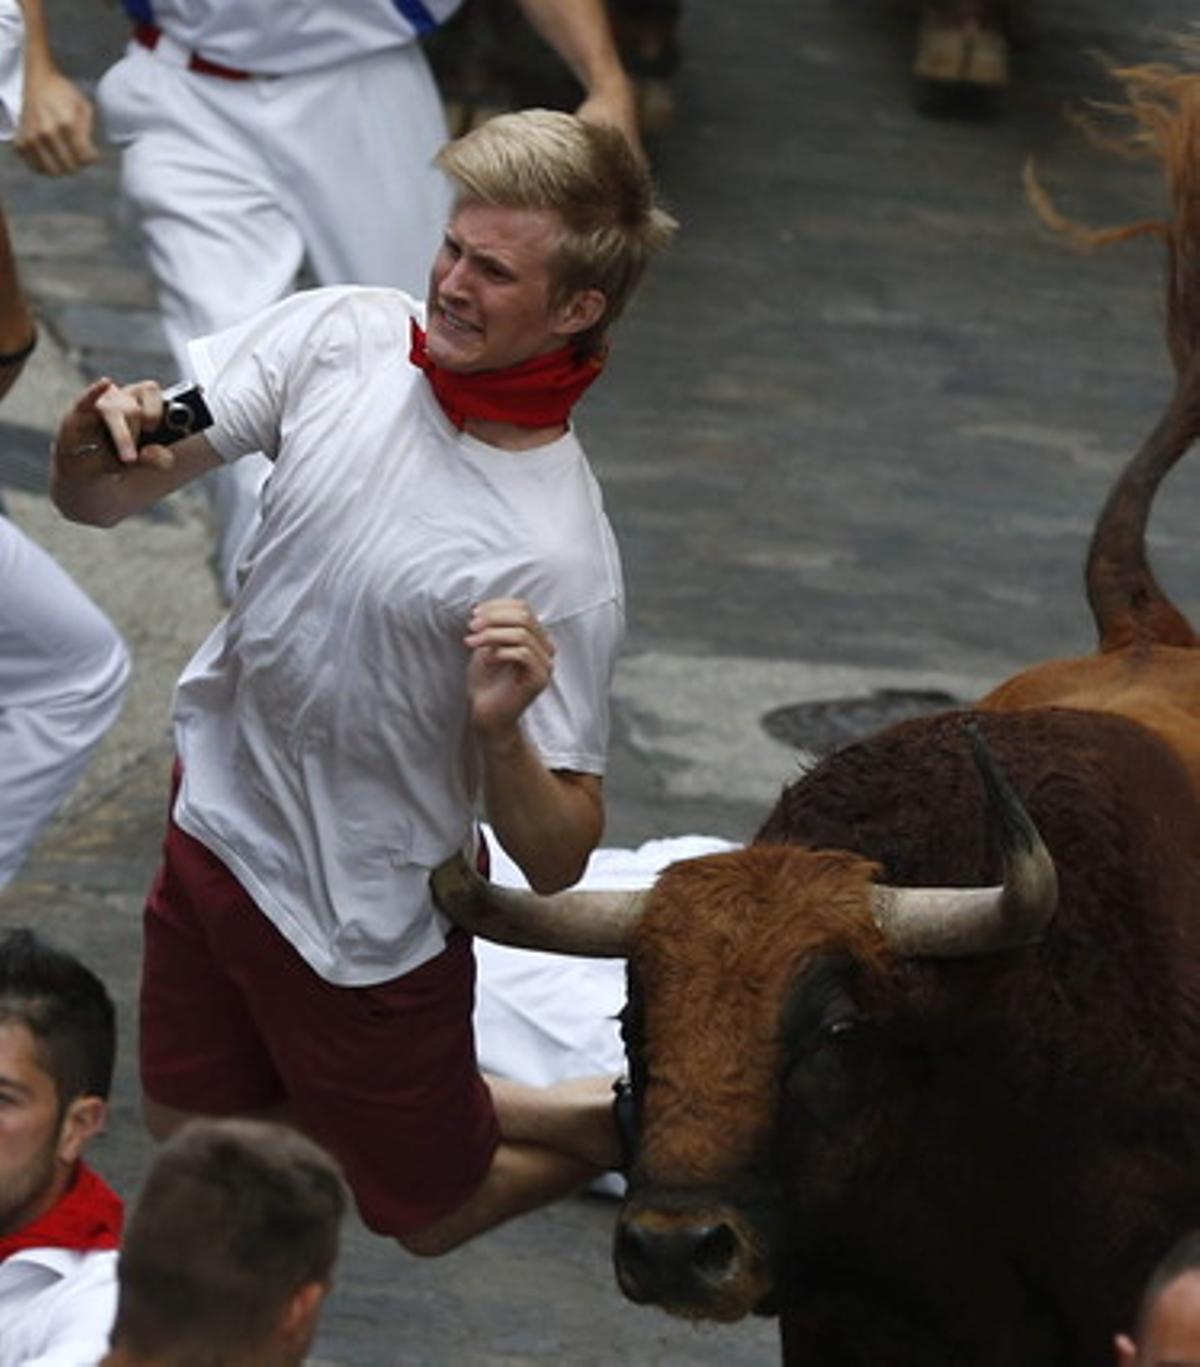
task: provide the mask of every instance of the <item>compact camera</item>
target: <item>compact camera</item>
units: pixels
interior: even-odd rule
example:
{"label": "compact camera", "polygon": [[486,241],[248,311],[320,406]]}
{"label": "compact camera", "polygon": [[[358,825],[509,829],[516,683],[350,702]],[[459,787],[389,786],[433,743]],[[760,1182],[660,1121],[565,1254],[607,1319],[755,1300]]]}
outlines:
{"label": "compact camera", "polygon": [[214,419],[204,399],[202,387],[190,381],[183,381],[163,391],[163,413],[158,425],[141,433],[138,440],[138,447],[152,445],[170,445],[212,426]]}

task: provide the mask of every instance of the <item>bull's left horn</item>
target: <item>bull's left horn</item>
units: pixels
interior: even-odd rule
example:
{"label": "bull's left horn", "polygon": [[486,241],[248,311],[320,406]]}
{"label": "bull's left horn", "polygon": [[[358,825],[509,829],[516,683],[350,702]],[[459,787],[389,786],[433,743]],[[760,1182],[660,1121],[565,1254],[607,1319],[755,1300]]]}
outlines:
{"label": "bull's left horn", "polygon": [[645,892],[568,891],[547,896],[496,885],[485,881],[459,853],[439,866],[431,876],[432,895],[440,910],[460,927],[481,938],[520,948],[545,950],[573,956],[616,958],[626,956],[630,930],[640,916]]}
{"label": "bull's left horn", "polygon": [[890,945],[901,955],[913,957],[966,957],[1026,947],[1040,940],[1056,911],[1058,891],[1054,863],[1026,809],[991,754],[974,722],[966,724],[973,755],[986,789],[990,811],[1001,836],[1005,880],[1001,886],[982,888],[931,888],[905,889],[876,885],[872,890],[872,913]]}

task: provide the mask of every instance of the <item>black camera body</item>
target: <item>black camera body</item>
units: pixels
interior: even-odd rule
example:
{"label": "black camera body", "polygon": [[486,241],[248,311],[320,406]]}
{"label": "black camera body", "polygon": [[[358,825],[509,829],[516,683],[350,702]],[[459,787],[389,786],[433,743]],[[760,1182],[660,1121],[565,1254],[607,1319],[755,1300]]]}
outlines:
{"label": "black camera body", "polygon": [[159,445],[167,446],[211,427],[214,420],[204,399],[202,387],[190,381],[183,381],[163,391],[163,412],[159,423],[153,428],[142,432],[138,439],[138,446]]}

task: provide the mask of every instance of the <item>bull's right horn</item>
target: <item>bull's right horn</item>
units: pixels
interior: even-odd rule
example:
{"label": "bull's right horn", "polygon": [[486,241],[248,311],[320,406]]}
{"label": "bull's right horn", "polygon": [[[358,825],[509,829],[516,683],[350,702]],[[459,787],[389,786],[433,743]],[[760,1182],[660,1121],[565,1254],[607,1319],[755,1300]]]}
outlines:
{"label": "bull's right horn", "polygon": [[916,957],[965,957],[1024,948],[1041,940],[1057,909],[1058,885],[1054,863],[1029,814],[986,745],[975,721],[966,724],[973,755],[985,787],[992,819],[1000,838],[1004,868],[1004,884],[986,888],[899,888],[877,885],[872,889],[872,913],[889,944],[901,955]]}
{"label": "bull's right horn", "polygon": [[568,891],[546,896],[492,884],[481,877],[460,853],[441,864],[431,875],[432,896],[441,911],[458,926],[478,937],[519,948],[544,950],[572,956],[615,958],[626,957],[630,930],[641,914],[645,892]]}

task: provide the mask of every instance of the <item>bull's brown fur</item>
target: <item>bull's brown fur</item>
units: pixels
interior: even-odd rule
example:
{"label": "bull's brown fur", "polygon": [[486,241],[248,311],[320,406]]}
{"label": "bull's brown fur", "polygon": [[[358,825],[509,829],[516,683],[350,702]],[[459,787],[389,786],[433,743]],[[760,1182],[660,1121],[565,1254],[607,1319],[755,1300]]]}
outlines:
{"label": "bull's brown fur", "polygon": [[[647,1122],[641,1145],[650,1173],[670,1173],[674,1185],[710,1184],[758,1157],[776,1104],[772,1080],[779,1073],[778,1004],[797,969],[818,945],[836,945],[865,963],[880,964],[885,954],[882,938],[868,911],[869,888],[879,871],[872,863],[837,850],[818,853],[784,846],[770,851],[735,852],[674,865],[656,885],[653,916],[645,917],[636,930],[633,950],[646,997],[646,1031],[666,1046],[652,1056],[646,1087]],[[704,910],[704,939],[691,937],[698,907]],[[792,907],[797,914],[781,921],[780,906]]]}
{"label": "bull's brown fur", "polygon": [[[659,883],[632,952],[643,1008],[634,1047],[644,1071],[644,1130],[629,1210],[637,1221],[655,1209],[655,1189],[672,1192],[663,1224],[741,1219],[738,1187],[750,1174],[780,1185],[766,1201],[788,1213],[776,1250],[776,1288],[786,1341],[806,1345],[785,1360],[808,1365],[812,1342],[825,1341],[848,1363],[1091,1366],[1130,1315],[1145,1272],[1178,1231],[1200,1220],[1200,810],[1192,780],[1167,743],[1130,719],[1068,707],[975,715],[1057,859],[1061,909],[1040,948],[954,963],[902,961],[881,945],[868,911],[865,882],[874,867],[891,884],[985,885],[1000,878],[1000,859],[958,713],[914,720],[836,754],[787,789],[749,850],[673,866]],[[888,1044],[858,1081],[853,1122],[823,1143],[781,1097],[786,1001],[816,951],[856,962],[856,1001]],[[762,1287],[740,1271],[713,1296],[722,1319],[753,1309]]]}
{"label": "bull's brown fur", "polygon": [[[1157,67],[1125,71],[1138,141],[1164,159],[1175,202],[1170,220],[1154,225],[1168,244],[1168,342],[1178,382],[1165,416],[1117,481],[1097,522],[1087,562],[1087,592],[1098,630],[1097,654],[1028,669],[987,695],[973,713],[1056,860],[1060,906],[1040,946],[958,961],[903,960],[884,947],[870,917],[868,884],[973,886],[1000,881],[1000,854],[957,712],[908,722],[834,755],[788,788],[746,852],[675,866],[655,886],[633,948],[631,1054],[641,1094],[642,1147],[617,1242],[638,1299],[655,1297],[653,1268],[635,1268],[637,1223],[653,1212],[675,1233],[671,1288],[680,1284],[679,1234],[701,1210],[695,1280],[678,1295],[693,1314],[710,1294],[723,1314],[753,1308],[733,1250],[725,1279],[708,1231],[731,1211],[731,1247],[748,1219],[774,1247],[785,1361],[924,1367],[1090,1367],[1108,1357],[1113,1330],[1129,1322],[1143,1277],[1172,1238],[1200,1221],[1200,639],[1158,585],[1145,558],[1145,528],[1157,486],[1200,433],[1200,82]],[[869,1046],[841,1053],[819,1029],[826,1000],[870,1023]]]}

